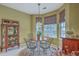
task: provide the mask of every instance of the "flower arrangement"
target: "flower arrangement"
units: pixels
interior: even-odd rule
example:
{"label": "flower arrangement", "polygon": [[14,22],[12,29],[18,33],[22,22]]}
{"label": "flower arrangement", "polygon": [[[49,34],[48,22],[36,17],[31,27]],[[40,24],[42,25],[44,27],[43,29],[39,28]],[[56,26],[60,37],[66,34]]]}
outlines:
{"label": "flower arrangement", "polygon": [[66,32],[66,33],[68,37],[72,37],[74,34],[74,32],[69,30],[69,31]]}

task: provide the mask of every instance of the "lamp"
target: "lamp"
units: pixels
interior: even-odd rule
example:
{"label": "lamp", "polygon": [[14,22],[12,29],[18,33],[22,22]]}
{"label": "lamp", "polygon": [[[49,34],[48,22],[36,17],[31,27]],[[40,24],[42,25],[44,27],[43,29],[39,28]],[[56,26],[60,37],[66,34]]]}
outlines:
{"label": "lamp", "polygon": [[40,42],[41,30],[41,25],[40,18],[41,20],[40,15],[40,3],[36,4],[38,5],[38,16],[37,21],[38,19],[37,23],[36,27],[37,25],[37,42],[36,43],[37,47],[37,51],[40,56]]}
{"label": "lamp", "polygon": [[40,3],[38,3],[38,7],[39,17],[40,20]]}
{"label": "lamp", "polygon": [[40,19],[40,3],[38,3],[38,24],[37,22],[38,26],[37,24],[38,28],[37,35],[39,41],[40,39],[40,37],[42,33],[41,31],[42,29],[42,25],[40,21],[41,17]]}

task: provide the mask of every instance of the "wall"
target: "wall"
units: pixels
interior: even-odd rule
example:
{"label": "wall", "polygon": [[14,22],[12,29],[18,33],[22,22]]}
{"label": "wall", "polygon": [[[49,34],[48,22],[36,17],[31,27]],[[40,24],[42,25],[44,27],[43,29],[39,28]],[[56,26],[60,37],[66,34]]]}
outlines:
{"label": "wall", "polygon": [[35,27],[36,25],[36,21],[35,17],[37,17],[32,15],[32,32],[34,37],[36,36],[35,29],[36,31]]}
{"label": "wall", "polygon": [[70,5],[69,3],[69,13],[70,11],[69,15],[70,19],[69,17],[69,26],[71,31],[72,29],[75,33],[79,34],[79,4],[75,3],[71,3]]}
{"label": "wall", "polygon": [[[1,5],[0,6],[0,25],[1,23],[1,19],[7,19],[19,21],[20,25],[20,29],[19,27],[20,31],[19,30],[20,34],[20,43],[23,43],[24,42],[23,38],[27,38],[28,34],[31,33],[31,16],[27,14],[20,12],[10,8],[5,7]],[[1,33],[1,25],[0,27],[0,33]],[[0,38],[1,38],[1,34],[0,34]]]}

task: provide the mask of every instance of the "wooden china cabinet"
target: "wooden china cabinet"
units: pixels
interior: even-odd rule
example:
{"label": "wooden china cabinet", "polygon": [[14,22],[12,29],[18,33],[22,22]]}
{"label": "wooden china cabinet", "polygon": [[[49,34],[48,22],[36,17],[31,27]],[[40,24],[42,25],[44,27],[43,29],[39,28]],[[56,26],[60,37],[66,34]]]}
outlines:
{"label": "wooden china cabinet", "polygon": [[6,19],[2,19],[1,28],[1,51],[4,49],[6,49],[6,52],[8,48],[12,48],[16,46],[17,47],[19,47],[19,22],[17,21],[10,20]]}

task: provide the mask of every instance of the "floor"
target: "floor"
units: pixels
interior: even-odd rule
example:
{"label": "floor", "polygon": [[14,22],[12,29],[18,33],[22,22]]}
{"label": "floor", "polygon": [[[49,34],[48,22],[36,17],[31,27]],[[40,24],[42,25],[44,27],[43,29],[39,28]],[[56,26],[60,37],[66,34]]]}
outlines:
{"label": "floor", "polygon": [[6,52],[6,51],[0,53],[0,56],[16,56],[18,52],[22,50],[24,48],[16,48],[12,49]]}
{"label": "floor", "polygon": [[20,48],[15,47],[10,49],[8,49],[7,53],[4,48],[3,51],[4,52],[0,52],[0,56],[16,56],[19,52],[25,48],[26,48],[26,45],[25,44],[21,44]]}
{"label": "floor", "polygon": [[[17,48],[9,49],[9,51],[5,52],[7,51],[5,51],[1,53],[0,52],[0,56],[18,56],[18,53],[24,49],[29,51],[31,50],[29,50],[25,47],[20,47],[22,48]],[[40,48],[39,52],[38,49],[35,49],[34,54],[30,55],[33,56],[52,56],[50,55],[55,56],[55,54],[56,56],[55,51],[51,46],[51,48],[46,50],[46,53],[48,54],[43,53],[43,50]],[[39,53],[40,51],[40,55]],[[52,52],[51,53],[51,51],[52,51]]]}

